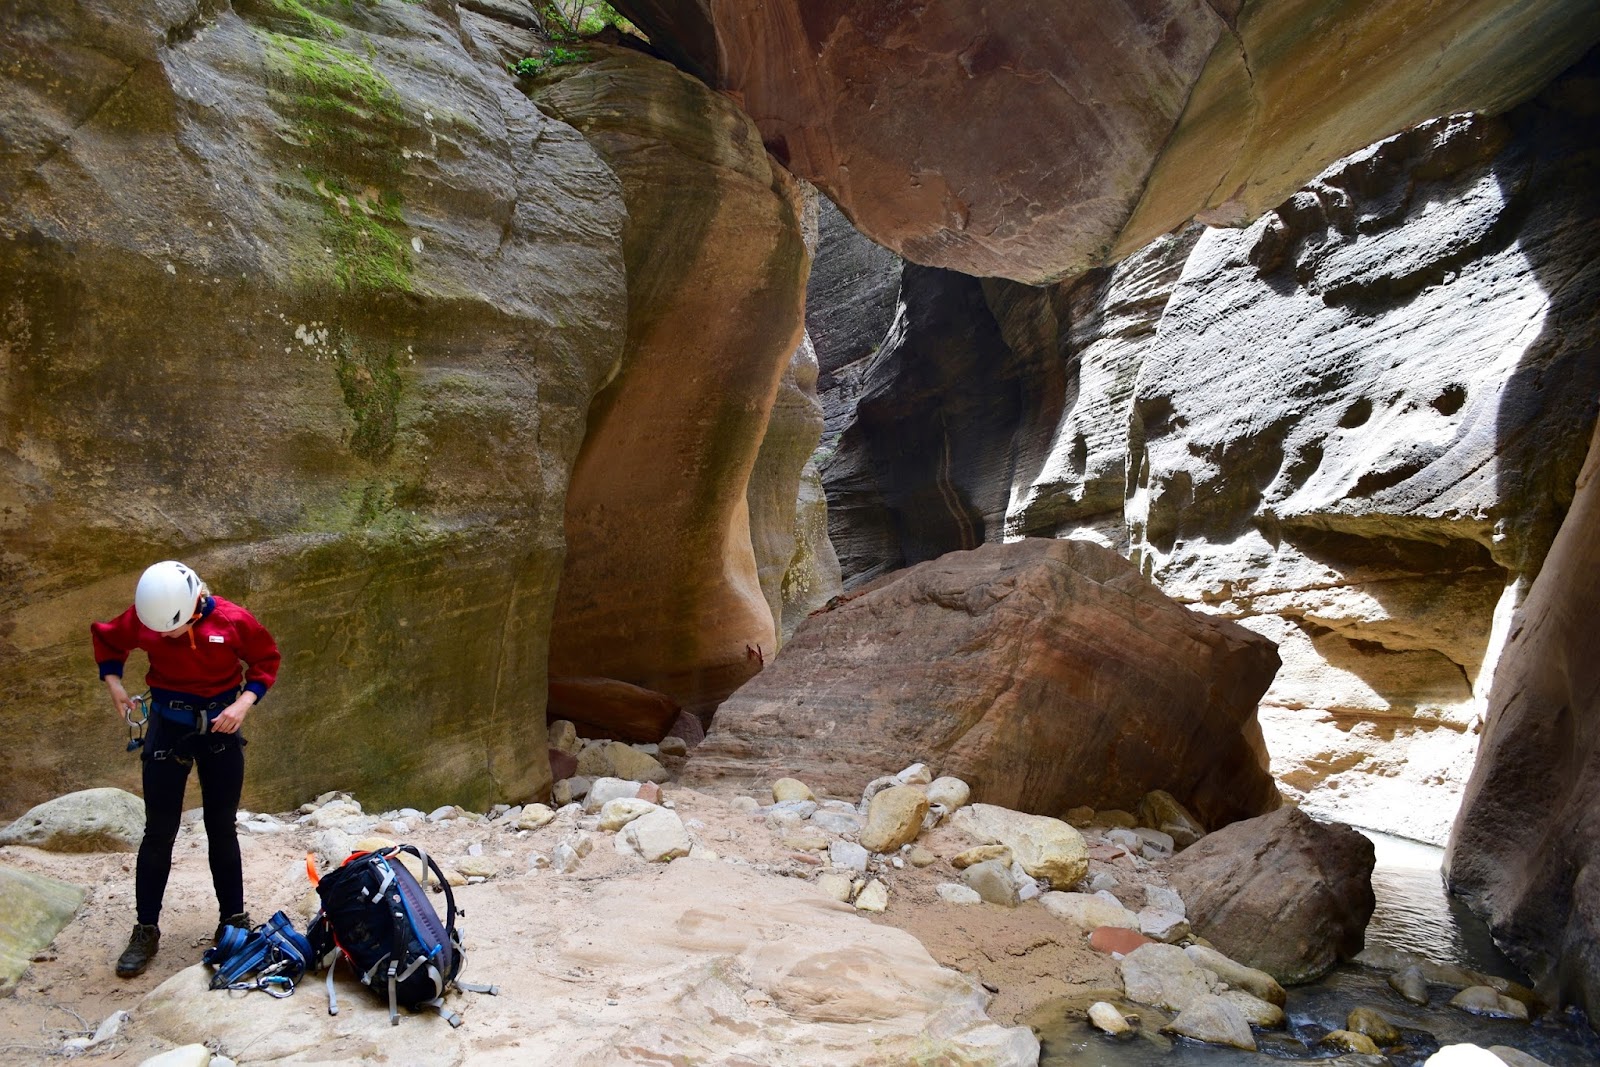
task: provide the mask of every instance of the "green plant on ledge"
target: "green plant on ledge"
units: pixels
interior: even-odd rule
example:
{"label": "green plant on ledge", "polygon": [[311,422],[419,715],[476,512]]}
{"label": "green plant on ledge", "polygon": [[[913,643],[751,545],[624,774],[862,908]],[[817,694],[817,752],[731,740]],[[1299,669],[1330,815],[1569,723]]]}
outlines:
{"label": "green plant on ledge", "polygon": [[570,49],[559,46],[554,46],[538,57],[527,57],[507,66],[508,70],[516,76],[525,77],[537,75],[558,66],[589,61],[590,56],[587,51],[580,49]]}

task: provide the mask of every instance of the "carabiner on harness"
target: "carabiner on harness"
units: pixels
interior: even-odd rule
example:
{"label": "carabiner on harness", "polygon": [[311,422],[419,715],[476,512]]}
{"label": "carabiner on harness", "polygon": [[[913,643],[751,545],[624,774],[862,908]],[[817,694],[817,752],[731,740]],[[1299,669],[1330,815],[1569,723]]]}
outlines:
{"label": "carabiner on harness", "polygon": [[230,991],[240,991],[245,992],[259,990],[276,999],[286,999],[292,996],[295,990],[294,982],[287,975],[275,974],[262,974],[254,979],[234,983],[225,987]]}
{"label": "carabiner on harness", "polygon": [[134,752],[144,745],[146,729],[150,715],[150,693],[145,693],[131,698],[133,709],[123,708],[123,716],[129,728],[129,739],[126,746],[126,752]]}

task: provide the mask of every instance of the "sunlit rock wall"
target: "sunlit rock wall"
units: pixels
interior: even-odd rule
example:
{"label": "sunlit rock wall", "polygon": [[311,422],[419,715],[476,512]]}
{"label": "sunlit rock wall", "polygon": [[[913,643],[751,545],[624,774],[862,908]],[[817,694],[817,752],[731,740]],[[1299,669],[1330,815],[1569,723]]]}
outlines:
{"label": "sunlit rock wall", "polygon": [[719,0],[619,0],[617,6],[682,66],[741,99],[771,149],[796,175],[820,186],[866,234],[917,263],[1035,283],[1067,278],[1123,257],[1191,219],[1237,225],[1267,212],[1337,158],[1433,116],[1469,111],[1498,112],[1526,99],[1600,38],[1600,9],[1587,0],[1300,0],[1105,0],[1096,4],[1008,3],[885,4],[874,0],[776,0],[756,5]]}
{"label": "sunlit rock wall", "polygon": [[[1262,720],[1280,782],[1311,809],[1426,840],[1443,841],[1471,761],[1495,652],[1511,607],[1534,574],[1567,505],[1600,390],[1595,306],[1582,271],[1599,250],[1586,141],[1597,132],[1582,72],[1501,119],[1442,119],[1353,155],[1247,230],[1188,230],[1069,285],[1037,289],[991,281],[963,324],[941,334],[1005,341],[955,342],[931,361],[917,345],[918,301],[907,269],[905,335],[892,335],[863,378],[863,398],[824,471],[837,524],[850,522],[865,549],[837,536],[847,586],[982,539],[1035,535],[1092,537],[1130,554],[1170,595],[1243,622],[1279,642],[1284,665],[1263,704]],[[988,419],[994,409],[1012,412],[999,433]]]}
{"label": "sunlit rock wall", "polygon": [[[782,380],[803,337],[804,282],[810,265],[801,230],[802,199],[796,182],[771,162],[751,121],[726,98],[660,60],[634,50],[589,44],[590,62],[563,67],[531,90],[539,105],[581,130],[619,176],[628,217],[624,231],[629,309],[627,346],[620,371],[597,398],[566,502],[568,552],[552,628],[550,662],[552,674],[611,677],[666,693],[688,709],[709,709],[760,668],[754,649],[772,650],[778,630],[759,575],[747,490]],[[788,450],[797,473],[808,447]],[[785,525],[791,525],[796,494],[789,493]]]}
{"label": "sunlit rock wall", "polygon": [[[135,785],[139,771],[93,666],[86,625],[125,609],[143,566],[171,556],[191,562],[220,594],[248,605],[275,634],[285,654],[279,683],[250,717],[246,805],[284,808],[331,787],[354,790],[366,804],[518,801],[549,787],[543,720],[546,633],[563,562],[562,509],[591,397],[619,365],[627,316],[620,198],[613,173],[571,127],[542,117],[503,68],[521,30],[442,3],[364,5],[20,0],[0,7],[0,727],[27,747],[0,778],[0,813],[88,784]],[[129,683],[143,682],[142,654],[134,656]]]}

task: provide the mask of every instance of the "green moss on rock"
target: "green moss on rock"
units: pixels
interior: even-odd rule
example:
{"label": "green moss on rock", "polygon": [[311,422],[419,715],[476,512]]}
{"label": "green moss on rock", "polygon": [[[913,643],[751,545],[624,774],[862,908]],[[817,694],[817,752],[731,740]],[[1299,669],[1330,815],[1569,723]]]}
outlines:
{"label": "green moss on rock", "polygon": [[399,124],[406,120],[400,99],[392,84],[367,60],[347,50],[327,43],[267,31],[262,33],[269,68],[277,75],[290,81],[299,92],[292,96],[297,105],[307,110],[360,115]]}

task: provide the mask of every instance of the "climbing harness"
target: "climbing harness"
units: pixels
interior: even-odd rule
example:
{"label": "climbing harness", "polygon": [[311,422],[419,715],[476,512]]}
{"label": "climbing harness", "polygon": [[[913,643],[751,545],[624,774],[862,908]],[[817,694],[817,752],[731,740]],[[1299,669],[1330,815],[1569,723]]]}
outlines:
{"label": "climbing harness", "polygon": [[129,738],[125,750],[130,753],[144,746],[146,730],[150,716],[150,696],[148,692],[131,698],[132,708],[123,708],[123,716],[129,728]]}
{"label": "climbing harness", "polygon": [[225,928],[219,941],[203,955],[202,962],[216,969],[209,986],[214,990],[246,991],[261,990],[278,1000],[292,996],[297,981],[303,976],[312,959],[312,948],[306,938],[295,929],[292,921],[280,910],[267,922],[250,932],[236,927]]}

